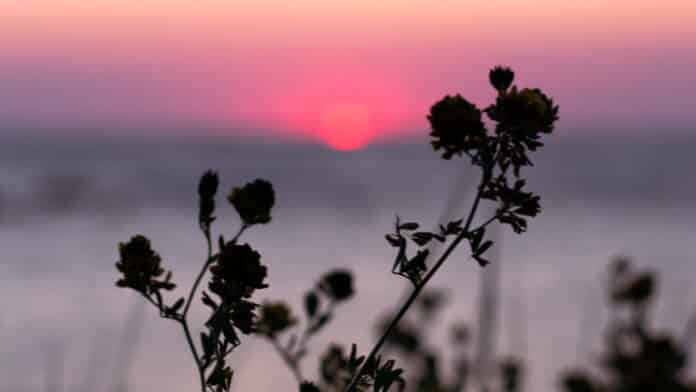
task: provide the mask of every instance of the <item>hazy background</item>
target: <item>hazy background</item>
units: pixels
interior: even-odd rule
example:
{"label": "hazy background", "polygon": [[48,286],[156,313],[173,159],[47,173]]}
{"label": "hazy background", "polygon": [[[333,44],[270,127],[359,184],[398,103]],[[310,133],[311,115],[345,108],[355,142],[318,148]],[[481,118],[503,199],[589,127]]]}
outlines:
{"label": "hazy background", "polygon": [[[194,391],[196,376],[178,327],[161,320],[133,294],[114,288],[117,244],[138,232],[148,235],[185,290],[201,264],[205,245],[196,225],[196,187],[199,175],[208,167],[221,170],[223,190],[261,176],[274,182],[278,198],[272,224],[252,230],[246,238],[260,250],[270,270],[270,289],[260,292],[259,300],[285,298],[298,305],[306,288],[331,267],[349,267],[356,273],[357,294],[312,346],[314,355],[332,339],[369,348],[377,317],[396,303],[407,283],[388,273],[394,256],[382,236],[391,229],[395,214],[434,225],[451,197],[462,203],[450,213],[458,217],[468,205],[475,175],[463,161],[444,162],[428,148],[426,114],[430,105],[445,94],[460,92],[482,106],[495,96],[487,83],[487,69],[500,63],[512,65],[522,86],[540,86],[561,104],[561,122],[529,172],[530,188],[542,195],[543,212],[523,237],[503,230],[499,244],[502,273],[500,351],[528,357],[530,390],[552,391],[560,368],[589,362],[600,346],[604,303],[600,279],[609,257],[623,252],[662,272],[662,298],[656,312],[661,325],[681,331],[696,302],[693,279],[696,178],[693,174],[696,46],[696,7],[691,1],[594,1],[558,3],[544,0],[448,2],[351,2],[143,1],[4,1],[0,5],[0,286],[0,388],[4,391],[108,391],[127,386],[129,391]],[[236,390],[290,390],[291,376],[265,342],[249,337],[232,357]],[[475,321],[480,269],[460,251],[432,283],[449,291],[452,300],[442,321]],[[231,236],[238,224],[233,209],[221,201],[216,230]],[[315,375],[316,355],[305,362],[305,373]]]}

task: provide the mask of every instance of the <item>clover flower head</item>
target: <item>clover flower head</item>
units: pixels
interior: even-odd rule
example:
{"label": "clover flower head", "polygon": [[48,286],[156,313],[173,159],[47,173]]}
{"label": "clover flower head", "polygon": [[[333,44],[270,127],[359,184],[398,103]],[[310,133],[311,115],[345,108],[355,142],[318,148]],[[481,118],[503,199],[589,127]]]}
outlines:
{"label": "clover flower head", "polygon": [[433,139],[431,144],[435,151],[443,149],[443,159],[450,159],[455,154],[459,155],[479,148],[486,143],[486,130],[482,121],[482,111],[458,94],[454,96],[446,96],[432,106],[428,118],[432,130],[430,135]]}
{"label": "clover flower head", "polygon": [[210,286],[211,291],[223,298],[237,299],[240,298],[250,298],[255,289],[262,289],[269,286],[263,282],[267,275],[267,267],[260,262],[261,255],[247,244],[241,245],[229,242],[224,245],[219,254],[216,261],[210,268],[213,277]]}
{"label": "clover flower head", "polygon": [[296,324],[297,320],[292,315],[289,306],[283,302],[266,302],[261,307],[261,314],[256,326],[256,331],[267,336],[272,337],[279,333]]}
{"label": "clover flower head", "polygon": [[157,252],[152,249],[149,239],[141,235],[135,235],[128,242],[119,244],[119,250],[120,260],[116,263],[116,267],[124,276],[115,283],[120,287],[128,287],[136,290],[146,295],[149,295],[161,289],[168,290],[172,290],[176,285],[170,282],[171,274],[167,274],[164,279],[158,279],[166,272],[161,266],[161,258]]}
{"label": "clover flower head", "polygon": [[256,179],[256,180],[241,187],[234,188],[228,196],[228,200],[234,207],[240,216],[243,222],[248,225],[255,224],[264,224],[270,222],[271,218],[271,210],[275,202],[275,194],[271,183],[262,179]]}

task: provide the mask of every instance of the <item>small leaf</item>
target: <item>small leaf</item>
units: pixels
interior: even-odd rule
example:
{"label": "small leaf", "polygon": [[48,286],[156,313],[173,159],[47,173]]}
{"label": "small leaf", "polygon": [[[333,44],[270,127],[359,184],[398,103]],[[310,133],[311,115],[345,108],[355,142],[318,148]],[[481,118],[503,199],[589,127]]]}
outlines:
{"label": "small leaf", "polygon": [[211,336],[208,335],[202,332],[201,333],[201,345],[203,349],[204,357],[204,358],[208,358],[212,357],[213,354],[215,349],[215,343]]}
{"label": "small leaf", "polygon": [[489,241],[491,240],[485,242],[475,251],[475,255],[478,256],[482,255],[484,253],[493,245],[493,241]]}
{"label": "small leaf", "polygon": [[385,234],[385,239],[389,242],[391,246],[395,247],[399,247],[401,244],[403,240],[404,239],[396,234],[387,234],[386,236]]}
{"label": "small leaf", "polygon": [[205,305],[210,307],[211,309],[216,310],[218,307],[217,303],[204,291],[202,297],[202,301]]}
{"label": "small leaf", "polygon": [[489,261],[486,259],[482,257],[477,255],[473,255],[473,257],[478,263],[481,267],[484,267],[489,264]]}
{"label": "small leaf", "polygon": [[485,232],[485,228],[481,228],[473,232],[471,238],[471,245],[472,249],[478,249],[484,236]]}
{"label": "small leaf", "polygon": [[463,221],[464,220],[460,219],[458,220],[452,221],[448,223],[446,229],[444,230],[446,234],[458,234],[462,229],[461,225]]}
{"label": "small leaf", "polygon": [[420,246],[422,246],[426,245],[431,241],[434,236],[434,234],[429,232],[415,232],[411,237],[414,242]]}
{"label": "small leaf", "polygon": [[398,227],[398,229],[402,230],[411,231],[416,230],[419,228],[419,224],[415,222],[409,222],[401,224]]}
{"label": "small leaf", "polygon": [[239,343],[239,339],[237,335],[231,322],[227,320],[221,320],[220,328],[225,337],[225,339],[229,342],[234,346],[237,346]]}
{"label": "small leaf", "polygon": [[305,311],[307,314],[308,318],[312,318],[316,315],[320,302],[319,298],[314,291],[310,291],[305,295],[305,299],[304,303],[305,307]]}
{"label": "small leaf", "polygon": [[171,306],[166,308],[166,313],[169,315],[175,315],[178,311],[184,304],[185,302],[185,298],[181,297]]}

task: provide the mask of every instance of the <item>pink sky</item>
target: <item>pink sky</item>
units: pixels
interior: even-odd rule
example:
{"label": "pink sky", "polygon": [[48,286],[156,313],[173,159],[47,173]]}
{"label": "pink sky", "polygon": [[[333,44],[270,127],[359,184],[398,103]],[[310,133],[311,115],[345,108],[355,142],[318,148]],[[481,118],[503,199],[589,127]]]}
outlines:
{"label": "pink sky", "polygon": [[[356,0],[341,2],[314,1],[130,0],[10,0],[3,2],[0,23],[0,118],[23,122],[78,124],[196,124],[269,137],[273,133],[318,139],[334,144],[363,144],[371,140],[410,132],[427,127],[424,117],[430,104],[446,94],[459,92],[483,106],[493,96],[485,78],[488,67],[499,63],[511,65],[519,74],[519,84],[541,86],[561,103],[562,121],[609,121],[688,122],[696,109],[691,87],[696,86],[696,3],[691,0],[605,0],[567,1],[547,0],[393,1]],[[357,128],[347,142],[341,134]]]}

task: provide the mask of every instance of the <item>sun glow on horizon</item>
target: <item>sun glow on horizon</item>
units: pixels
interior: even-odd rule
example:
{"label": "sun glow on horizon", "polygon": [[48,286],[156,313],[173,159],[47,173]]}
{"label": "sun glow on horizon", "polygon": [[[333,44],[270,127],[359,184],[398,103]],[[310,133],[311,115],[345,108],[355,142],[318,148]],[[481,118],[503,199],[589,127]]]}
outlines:
{"label": "sun glow on horizon", "polygon": [[351,102],[342,102],[331,104],[324,108],[321,115],[318,135],[320,139],[334,149],[342,151],[349,151],[358,149],[368,144],[376,134],[375,129],[371,118],[371,114],[367,106],[363,104]]}
{"label": "sun glow on horizon", "polygon": [[696,39],[696,3],[692,0],[635,0],[564,2],[549,0],[519,0],[501,4],[485,0],[432,2],[415,0],[405,6],[398,0],[334,2],[315,0],[282,1],[278,0],[224,2],[209,0],[194,3],[189,0],[100,0],[92,3],[81,0],[26,0],[5,2],[0,13],[0,119],[21,123],[58,125],[127,123],[139,127],[155,125],[178,127],[183,123],[232,129],[229,135],[321,142],[341,151],[360,148],[374,141],[409,136],[427,126],[425,116],[430,105],[445,95],[460,93],[475,102],[489,102],[493,93],[482,78],[494,64],[506,64],[518,71],[520,84],[533,83],[554,92],[554,98],[565,103],[564,121],[580,121],[587,118],[625,121],[648,113],[653,121],[690,121],[688,106],[696,61],[695,47],[682,44]]}

